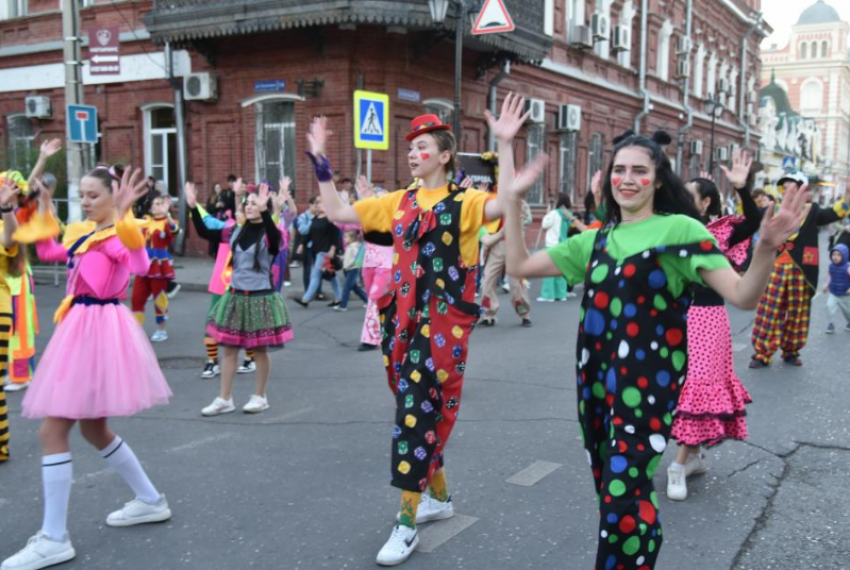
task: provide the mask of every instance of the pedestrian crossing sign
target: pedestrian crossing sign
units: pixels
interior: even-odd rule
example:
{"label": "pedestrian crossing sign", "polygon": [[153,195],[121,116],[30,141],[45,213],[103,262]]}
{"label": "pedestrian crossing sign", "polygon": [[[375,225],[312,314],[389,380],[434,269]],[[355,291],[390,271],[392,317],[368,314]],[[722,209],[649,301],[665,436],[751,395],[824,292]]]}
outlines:
{"label": "pedestrian crossing sign", "polygon": [[385,94],[359,90],[354,92],[354,120],[355,148],[375,150],[389,150],[389,96]]}

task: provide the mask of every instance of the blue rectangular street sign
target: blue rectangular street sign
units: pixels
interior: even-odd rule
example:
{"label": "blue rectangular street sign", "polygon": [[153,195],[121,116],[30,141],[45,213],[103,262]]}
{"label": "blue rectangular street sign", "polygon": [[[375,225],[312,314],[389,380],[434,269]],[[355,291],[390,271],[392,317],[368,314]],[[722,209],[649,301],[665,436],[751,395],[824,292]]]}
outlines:
{"label": "blue rectangular street sign", "polygon": [[255,81],[254,86],[254,91],[257,93],[282,92],[286,90],[286,81],[281,79],[275,80],[265,80]]}
{"label": "blue rectangular street sign", "polygon": [[98,133],[97,108],[94,106],[78,105],[67,105],[67,130],[69,141],[76,143],[87,143],[94,144],[98,142]]}

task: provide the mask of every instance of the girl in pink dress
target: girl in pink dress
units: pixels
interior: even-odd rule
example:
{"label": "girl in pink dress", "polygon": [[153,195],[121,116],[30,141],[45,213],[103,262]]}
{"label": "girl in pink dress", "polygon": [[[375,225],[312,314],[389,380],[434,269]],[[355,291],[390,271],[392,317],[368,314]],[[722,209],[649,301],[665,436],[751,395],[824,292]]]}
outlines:
{"label": "girl in pink dress", "polygon": [[[167,403],[171,393],[146,334],[121,300],[126,298],[130,274],[145,275],[149,266],[144,237],[129,211],[133,203],[146,192],[140,169],[124,172],[118,167],[97,167],[80,181],[81,206],[88,222],[68,225],[62,244],[43,239],[35,246],[42,261],[68,263],[67,295],[54,316],[57,326],[41,360],[22,405],[25,418],[45,418],[40,430],[43,452],[44,517],[42,527],[21,551],[4,561],[2,570],[34,570],[67,561],[76,556],[65,526],[73,474],[68,435],[78,420],[82,435],[126,481],[136,498],[106,518],[107,526],[120,527],[168,520],[172,515],[164,496],[157,491],[129,446],[107,426],[108,417],[129,416],[153,406]],[[51,198],[42,187],[39,212],[31,224],[49,229],[46,234],[24,227],[20,241],[58,235],[58,226],[51,212]]]}
{"label": "girl in pink dress", "polygon": [[365,245],[365,252],[362,273],[365,289],[368,296],[368,300],[364,322],[362,329],[360,351],[373,350],[380,346],[381,338],[379,315],[376,301],[387,293],[390,281],[393,258],[393,247],[389,245],[380,245],[376,243],[367,241]]}

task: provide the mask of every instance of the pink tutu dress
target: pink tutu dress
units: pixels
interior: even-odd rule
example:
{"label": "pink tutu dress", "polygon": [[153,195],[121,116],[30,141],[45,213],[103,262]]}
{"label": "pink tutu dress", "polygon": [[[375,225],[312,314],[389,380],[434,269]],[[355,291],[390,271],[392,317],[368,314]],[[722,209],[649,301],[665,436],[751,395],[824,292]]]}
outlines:
{"label": "pink tutu dress", "polygon": [[57,314],[61,319],[36,369],[32,383],[22,403],[23,415],[29,418],[56,417],[72,419],[94,419],[118,416],[130,416],[142,410],[168,402],[171,392],[159,366],[157,358],[144,330],[121,300],[126,299],[130,273],[143,276],[150,266],[146,248],[128,249],[112,228],[90,233],[70,243],[74,228],[69,225],[65,246],[51,240],[38,242],[36,248],[40,259],[49,262],[68,262],[67,296]]}
{"label": "pink tutu dress", "polygon": [[[688,360],[688,373],[679,395],[679,400],[672,429],[672,437],[681,445],[710,447],[729,439],[743,440],[747,439],[746,405],[753,401],[734,370],[730,323],[723,299],[712,290],[705,287],[698,287],[694,294],[694,301],[688,312],[687,322]],[[718,245],[735,268],[739,268],[746,259],[750,239],[730,245],[730,237],[735,226],[741,222],[741,218],[725,217],[709,224],[708,229],[717,239]]]}

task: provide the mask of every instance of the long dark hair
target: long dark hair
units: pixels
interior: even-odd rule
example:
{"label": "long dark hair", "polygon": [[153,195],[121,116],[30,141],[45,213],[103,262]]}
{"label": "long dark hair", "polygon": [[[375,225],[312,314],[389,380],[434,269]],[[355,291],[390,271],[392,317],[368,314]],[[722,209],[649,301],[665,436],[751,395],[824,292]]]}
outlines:
{"label": "long dark hair", "polygon": [[559,208],[563,207],[569,210],[572,208],[572,204],[571,199],[568,193],[559,192],[555,208]]}
{"label": "long dark hair", "polygon": [[[261,268],[259,257],[260,249],[259,239],[254,250],[253,263],[253,270],[259,272]],[[245,208],[248,202],[248,198],[252,195],[259,197],[259,193],[257,189],[244,195],[238,207],[241,208],[243,215],[245,215]],[[247,228],[249,224],[254,223],[245,218],[245,222],[240,230],[240,234]],[[273,207],[273,202],[271,196],[266,203],[267,210]],[[260,238],[260,241],[266,239],[265,232],[263,232]],[[234,243],[234,251],[235,249],[236,243]],[[232,255],[231,257],[231,264],[232,262]]]}
{"label": "long dark hair", "polygon": [[649,154],[655,166],[656,189],[653,200],[653,212],[660,214],[682,214],[701,221],[701,217],[692,199],[679,176],[673,171],[672,166],[662,147],[672,141],[668,133],[657,131],[651,138],[643,135],[637,135],[631,131],[627,131],[614,139],[615,147],[604,181],[602,191],[602,199],[605,203],[608,223],[619,224],[622,220],[620,205],[614,199],[611,181],[612,172],[618,153],[626,148],[637,147],[645,149]]}
{"label": "long dark hair", "polygon": [[720,217],[722,214],[722,206],[720,194],[715,183],[707,178],[698,178],[691,179],[690,183],[694,184],[701,200],[709,199],[710,201],[705,213],[702,217],[702,221],[706,223],[710,222],[714,217]]}

